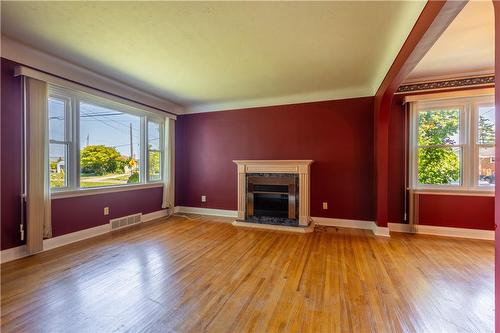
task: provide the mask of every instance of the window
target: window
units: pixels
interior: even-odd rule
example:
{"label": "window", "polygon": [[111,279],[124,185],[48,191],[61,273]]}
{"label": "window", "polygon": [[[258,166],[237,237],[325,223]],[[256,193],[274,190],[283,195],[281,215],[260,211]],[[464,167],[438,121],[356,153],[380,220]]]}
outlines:
{"label": "window", "polygon": [[477,142],[476,151],[478,162],[479,175],[478,184],[481,185],[488,185],[495,184],[495,108],[493,104],[484,104],[478,106],[477,129]]}
{"label": "window", "polygon": [[163,142],[162,134],[163,130],[162,124],[154,121],[148,121],[148,128],[147,126],[148,134],[148,181],[156,181],[161,179],[162,160],[163,154],[161,142]]}
{"label": "window", "polygon": [[448,100],[417,102],[412,105],[412,122],[413,120],[411,145],[412,159],[411,168],[413,188],[440,188],[464,190],[493,190],[492,186],[495,182],[494,154],[495,150],[495,109],[492,95],[485,97],[467,98]]}
{"label": "window", "polygon": [[56,188],[64,188],[68,187],[68,176],[66,171],[65,162],[66,164],[71,142],[71,134],[68,130],[68,124],[70,120],[69,113],[69,101],[63,97],[55,95],[52,95],[48,101],[49,131],[49,167],[51,187]]}
{"label": "window", "polygon": [[49,125],[49,139],[50,183],[53,191],[77,190],[82,189],[130,185],[162,181],[162,161],[164,150],[163,117],[98,97],[58,87],[50,86],[48,103]]}

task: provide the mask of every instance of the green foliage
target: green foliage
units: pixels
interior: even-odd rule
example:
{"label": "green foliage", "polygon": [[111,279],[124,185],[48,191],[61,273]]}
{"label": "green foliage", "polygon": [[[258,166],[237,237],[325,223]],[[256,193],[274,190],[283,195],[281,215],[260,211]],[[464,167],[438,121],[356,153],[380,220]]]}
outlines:
{"label": "green foliage", "polygon": [[[455,151],[453,147],[425,147],[419,148],[418,155],[418,181],[422,184],[447,184],[459,182],[460,177],[460,156]],[[418,122],[419,126],[418,141],[418,146],[448,145],[457,144],[453,138],[459,132],[459,114],[457,110],[445,110],[439,111],[419,112]]]}
{"label": "green foliage", "polygon": [[418,169],[419,167],[418,180],[420,184],[449,184],[458,182],[460,178],[460,164],[459,157],[451,147],[446,147],[442,148],[420,148],[418,154]]}
{"label": "green foliage", "polygon": [[127,182],[128,184],[135,183],[139,183],[139,173],[137,172],[133,172],[129,178],[128,178]]}
{"label": "green foliage", "polygon": [[418,121],[419,126],[418,139],[418,145],[423,146],[447,144],[454,144],[456,143],[451,137],[458,133],[459,129],[459,114],[458,110],[442,110],[438,111],[433,111],[419,112]]}
{"label": "green foliage", "polygon": [[160,152],[156,151],[150,151],[149,154],[149,162],[148,160],[149,166],[149,173],[151,178],[154,179],[159,179],[160,177]]}
{"label": "green foliage", "polygon": [[59,173],[51,173],[50,176],[50,184],[51,188],[57,188],[64,187],[64,171],[63,171]]}
{"label": "green foliage", "polygon": [[481,115],[479,118],[479,124],[478,143],[481,144],[494,144],[495,142],[495,128],[494,124],[491,123],[490,119],[487,118]]}
{"label": "green foliage", "polygon": [[98,175],[103,175],[109,173],[119,172],[122,171],[124,166],[127,162],[114,147],[109,147],[102,145],[90,145],[81,150],[80,164],[82,173]]}

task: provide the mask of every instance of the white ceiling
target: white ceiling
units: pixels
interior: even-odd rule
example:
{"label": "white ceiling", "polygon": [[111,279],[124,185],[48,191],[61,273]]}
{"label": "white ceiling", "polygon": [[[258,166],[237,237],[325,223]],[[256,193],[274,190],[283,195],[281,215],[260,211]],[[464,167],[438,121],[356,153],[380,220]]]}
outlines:
{"label": "white ceiling", "polygon": [[65,2],[1,2],[2,34],[38,49],[155,95],[183,105],[193,112],[374,95],[426,2],[396,1],[370,2]]}
{"label": "white ceiling", "polygon": [[494,34],[495,30],[494,25],[494,13],[492,1],[470,1],[459,14],[425,56],[419,63],[407,78],[406,82],[412,82],[425,80],[481,74],[494,73]]}

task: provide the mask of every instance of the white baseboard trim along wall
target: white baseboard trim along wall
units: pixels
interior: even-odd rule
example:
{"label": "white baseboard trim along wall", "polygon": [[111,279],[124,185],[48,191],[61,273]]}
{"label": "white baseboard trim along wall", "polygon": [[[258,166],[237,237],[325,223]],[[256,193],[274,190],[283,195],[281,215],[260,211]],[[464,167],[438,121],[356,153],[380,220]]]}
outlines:
{"label": "white baseboard trim along wall", "polygon": [[[78,231],[44,240],[43,243],[43,251],[49,250],[79,241],[107,233],[111,231],[110,223]],[[7,249],[0,252],[0,262],[3,263],[25,257],[29,255],[26,251],[26,246],[23,245],[18,247]],[[142,215],[141,222],[146,222],[169,215],[167,210],[161,210]]]}
{"label": "white baseboard trim along wall", "polygon": [[[408,224],[396,223],[389,223],[388,227],[378,227],[374,221],[369,221],[316,217],[312,217],[313,223],[324,226],[350,228],[370,230],[377,236],[390,237],[390,231],[397,232],[412,233],[431,235],[488,240],[495,240],[495,232],[490,230],[485,230],[419,225],[415,226],[413,233]],[[110,224],[103,225],[44,240],[43,243],[45,251],[100,235],[111,231]],[[194,207],[176,206],[174,212],[224,217],[237,218],[237,211]],[[25,245],[8,249],[0,252],[0,262],[3,263],[28,256]],[[162,210],[142,215],[141,222],[145,222],[160,218],[168,215],[168,210]]]}
{"label": "white baseboard trim along wall", "polygon": [[191,207],[181,206],[177,206],[173,209],[175,213],[182,213],[195,214],[211,216],[228,217],[236,218],[238,213],[236,210],[231,210],[213,209],[209,208]]}
{"label": "white baseboard trim along wall", "polygon": [[[323,226],[351,228],[370,230],[378,236],[390,237],[390,231],[397,232],[413,233],[409,225],[400,223],[389,223],[387,227],[378,227],[374,221],[369,221],[342,219],[334,218],[312,217],[313,222]],[[417,225],[414,233],[431,235],[488,240],[494,240],[494,231],[462,228],[440,227],[435,226]],[[176,206],[174,212],[185,213],[213,216],[228,217],[234,218],[237,217],[237,210],[226,210],[206,208],[179,206]]]}
{"label": "white baseboard trim along wall", "polygon": [[389,223],[389,228],[391,231],[398,232],[412,233],[441,236],[452,237],[465,238],[487,240],[495,240],[495,231],[489,230],[447,227],[424,225],[414,225],[414,231],[412,231],[410,225],[406,224],[396,223]]}

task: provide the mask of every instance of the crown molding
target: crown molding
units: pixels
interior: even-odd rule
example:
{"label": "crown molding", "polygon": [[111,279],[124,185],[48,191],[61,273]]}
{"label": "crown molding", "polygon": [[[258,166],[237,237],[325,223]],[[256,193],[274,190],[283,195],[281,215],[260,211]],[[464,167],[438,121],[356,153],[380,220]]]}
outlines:
{"label": "crown molding", "polygon": [[399,87],[396,94],[404,94],[414,92],[422,92],[429,91],[444,90],[466,88],[473,88],[494,86],[495,80],[494,74],[489,74],[491,75],[487,75],[472,77],[465,77],[445,80],[415,83],[411,84],[404,84]]}
{"label": "crown molding", "polygon": [[124,83],[102,75],[80,66],[41,51],[3,35],[1,37],[1,57],[47,73],[62,78],[118,96],[161,110],[177,115],[185,112],[183,106],[177,104],[128,85]]}

